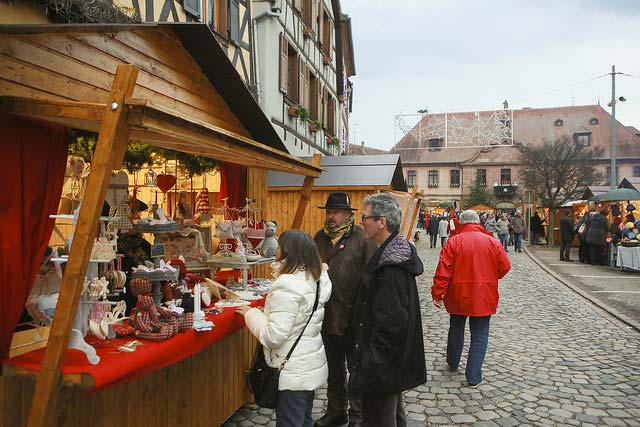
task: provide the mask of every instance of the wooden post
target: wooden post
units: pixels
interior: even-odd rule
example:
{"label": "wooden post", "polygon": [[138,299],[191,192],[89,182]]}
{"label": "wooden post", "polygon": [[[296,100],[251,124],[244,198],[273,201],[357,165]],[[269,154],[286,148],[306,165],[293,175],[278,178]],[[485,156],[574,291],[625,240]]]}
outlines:
{"label": "wooden post", "polygon": [[[415,208],[411,202],[416,199],[417,193],[417,186],[414,186],[411,195],[411,200],[408,201],[404,212],[403,213],[402,221],[400,229],[402,231],[407,226],[407,222],[410,221],[409,217],[412,216],[412,206],[415,210]],[[413,228],[410,222],[406,235],[410,237]],[[407,236],[407,241],[409,238]]]}
{"label": "wooden post", "polygon": [[[420,206],[421,200],[420,196],[417,193],[416,187],[414,187],[413,197],[415,198],[415,205],[410,224],[409,230],[407,231],[406,240],[410,240],[413,230],[413,224],[417,223],[416,222],[416,219],[420,210]],[[411,202],[409,202],[410,206]]]}
{"label": "wooden post", "polygon": [[[310,200],[311,193],[315,179],[315,177],[311,176],[306,176],[303,185],[301,192],[301,195],[294,219],[292,224],[291,229],[295,229],[300,228],[307,206]],[[311,164],[314,166],[319,166],[321,159],[321,154],[314,154]]]}
{"label": "wooden post", "polygon": [[127,111],[124,105],[124,100],[132,95],[138,74],[138,68],[131,65],[119,65],[114,78],[94,154],[85,194],[80,211],[55,313],[45,354],[37,382],[28,420],[28,427],[37,427],[57,424],[57,420],[52,420],[55,415],[57,392],[61,375],[61,368],[75,318],[90,256],[111,173],[114,167],[122,162],[129,135],[129,127],[126,123]]}

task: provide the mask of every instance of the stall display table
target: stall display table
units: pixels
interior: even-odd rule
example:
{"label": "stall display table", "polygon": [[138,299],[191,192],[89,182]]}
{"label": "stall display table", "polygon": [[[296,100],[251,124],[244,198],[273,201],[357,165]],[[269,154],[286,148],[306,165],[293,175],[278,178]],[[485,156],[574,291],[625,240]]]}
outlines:
{"label": "stall display table", "polygon": [[[132,353],[119,353],[116,348],[137,338],[133,336],[109,340],[107,344],[97,349],[102,361],[97,365],[90,365],[81,352],[67,349],[62,374],[62,384],[70,387],[61,387],[61,397],[66,404],[58,406],[59,420],[66,426],[152,425],[157,426],[192,425],[219,425],[250,398],[244,379],[244,373],[249,368],[256,345],[256,340],[245,327],[243,317],[236,314],[234,308],[227,308],[217,315],[207,314],[206,318],[217,325],[212,331],[200,332],[190,330],[160,342],[138,340],[144,344]],[[2,410],[4,426],[25,425],[34,388],[32,377],[38,374],[45,350],[39,349],[4,361],[0,389],[5,397]],[[253,306],[262,306],[263,300],[251,302]]]}
{"label": "stall display table", "polygon": [[640,272],[640,247],[632,247],[618,246],[617,255],[616,266],[623,270]]}

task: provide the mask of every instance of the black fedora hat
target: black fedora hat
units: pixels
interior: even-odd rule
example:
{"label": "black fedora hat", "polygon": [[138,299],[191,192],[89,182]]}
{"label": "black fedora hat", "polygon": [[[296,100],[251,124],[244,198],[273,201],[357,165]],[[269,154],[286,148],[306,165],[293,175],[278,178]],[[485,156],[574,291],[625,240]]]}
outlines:
{"label": "black fedora hat", "polygon": [[319,206],[320,209],[338,209],[351,210],[353,211],[358,210],[350,207],[350,199],[348,194],[344,192],[331,192],[328,197],[325,206]]}

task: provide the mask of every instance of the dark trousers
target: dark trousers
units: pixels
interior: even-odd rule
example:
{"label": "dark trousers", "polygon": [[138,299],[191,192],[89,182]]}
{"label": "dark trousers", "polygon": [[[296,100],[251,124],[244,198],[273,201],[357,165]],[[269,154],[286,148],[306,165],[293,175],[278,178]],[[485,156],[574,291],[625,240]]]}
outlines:
{"label": "dark trousers", "polygon": [[436,234],[431,234],[431,233],[429,234],[430,238],[430,247],[436,248],[437,239],[438,235]]}
{"label": "dark trousers", "polygon": [[351,399],[347,400],[347,379],[346,354],[348,347],[346,338],[343,336],[323,334],[323,339],[329,372],[327,394],[328,401],[327,406],[327,414],[333,416],[343,416],[347,414],[347,408],[350,422],[356,424],[360,422],[362,415],[361,402],[357,399]]}
{"label": "dark trousers", "polygon": [[396,393],[377,398],[366,399],[362,399],[363,420],[362,427],[406,427],[406,416],[403,405],[402,393]]}
{"label": "dark trousers", "polygon": [[589,263],[593,265],[601,265],[605,264],[604,245],[597,245],[589,244]]}
{"label": "dark trousers", "polygon": [[[469,316],[469,322],[471,334],[470,346],[467,359],[465,375],[469,384],[476,384],[481,382],[482,378],[482,368],[488,344],[490,316],[485,316],[479,317]],[[457,315],[452,314],[450,317],[450,326],[448,334],[447,353],[447,362],[450,367],[457,368],[461,358],[464,342],[464,334],[467,316]]]}
{"label": "dark trousers", "polygon": [[583,238],[579,238],[580,245],[579,248],[579,261],[582,263],[588,263],[589,261],[589,247],[585,240]]}
{"label": "dark trousers", "polygon": [[444,247],[445,244],[448,238],[449,237],[441,237],[441,247]]}
{"label": "dark trousers", "polygon": [[568,241],[562,240],[561,246],[560,249],[560,260],[569,260],[570,258],[570,252],[572,244],[572,240]]}
{"label": "dark trousers", "polygon": [[278,392],[278,396],[275,409],[276,415],[276,427],[312,427],[313,421],[311,416],[315,391],[297,391],[283,390]]}

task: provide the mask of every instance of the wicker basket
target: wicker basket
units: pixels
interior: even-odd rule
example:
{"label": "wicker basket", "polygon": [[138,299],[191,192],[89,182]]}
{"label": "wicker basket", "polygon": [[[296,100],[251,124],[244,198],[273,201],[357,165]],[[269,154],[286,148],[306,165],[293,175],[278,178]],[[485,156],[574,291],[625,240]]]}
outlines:
{"label": "wicker basket", "polygon": [[175,269],[177,270],[174,272],[163,270],[151,271],[153,272],[137,271],[132,273],[132,278],[145,278],[151,281],[177,281],[179,274],[179,270]]}
{"label": "wicker basket", "polygon": [[135,224],[135,230],[140,233],[152,233],[157,234],[175,232],[178,230],[178,224],[175,222],[170,222],[170,223],[150,225],[151,224]]}

